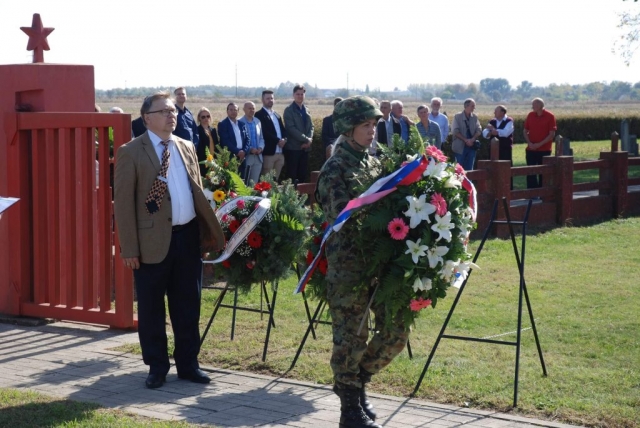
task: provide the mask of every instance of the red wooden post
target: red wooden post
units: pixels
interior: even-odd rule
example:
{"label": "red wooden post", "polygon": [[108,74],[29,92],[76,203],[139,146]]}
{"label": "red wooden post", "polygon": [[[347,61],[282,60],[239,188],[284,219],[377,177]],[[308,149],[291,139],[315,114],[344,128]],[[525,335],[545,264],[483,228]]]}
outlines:
{"label": "red wooden post", "polygon": [[[612,201],[612,208],[611,215],[616,218],[624,215],[627,207],[628,199],[628,152],[624,151],[617,151],[613,152],[601,152],[600,159],[610,160],[611,168],[601,170],[600,180],[610,182],[610,189]],[[612,146],[613,149],[613,141]]]}
{"label": "red wooden post", "polygon": [[[485,170],[488,182],[487,190],[492,196],[490,199],[492,205],[495,199],[502,200],[503,196],[506,200],[509,207],[511,200],[511,190],[510,186],[511,178],[511,163],[507,160],[502,161],[498,160],[479,160],[477,166],[477,170]],[[509,232],[507,228],[499,227],[494,231],[498,237],[507,237]],[[499,203],[497,219],[506,219],[502,203]],[[486,227],[486,225],[479,225],[479,227]],[[493,150],[493,141],[492,148]]]}
{"label": "red wooden post", "polygon": [[499,141],[497,137],[493,137],[490,141],[490,159],[491,161],[495,161],[499,160]]}
{"label": "red wooden post", "polygon": [[573,198],[573,156],[548,156],[543,158],[543,165],[554,165],[554,171],[551,178],[552,182],[551,184],[554,189],[554,195],[556,207],[556,223],[563,226],[568,220],[572,218]]}
{"label": "red wooden post", "polygon": [[618,150],[619,137],[618,133],[614,131],[611,135],[611,152],[617,152]]}

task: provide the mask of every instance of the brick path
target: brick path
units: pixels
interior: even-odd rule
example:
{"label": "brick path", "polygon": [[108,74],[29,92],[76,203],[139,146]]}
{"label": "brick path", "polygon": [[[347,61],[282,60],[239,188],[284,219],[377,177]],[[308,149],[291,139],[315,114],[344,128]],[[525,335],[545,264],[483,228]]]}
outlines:
{"label": "brick path", "polygon": [[[212,376],[212,384],[201,385],[179,380],[173,369],[168,376],[166,384],[160,389],[150,390],[144,387],[147,370],[139,356],[106,350],[126,343],[137,342],[137,334],[120,332],[94,326],[69,323],[56,323],[44,326],[30,327],[0,324],[0,387],[32,390],[62,398],[95,403],[144,416],[167,420],[184,420],[192,423],[234,427],[337,427],[339,418],[339,401],[329,387],[291,380],[240,372],[203,367]],[[380,416],[378,422],[385,427],[453,427],[462,426],[471,428],[566,427],[570,425],[519,417],[507,414],[449,406],[418,400],[370,394]]]}

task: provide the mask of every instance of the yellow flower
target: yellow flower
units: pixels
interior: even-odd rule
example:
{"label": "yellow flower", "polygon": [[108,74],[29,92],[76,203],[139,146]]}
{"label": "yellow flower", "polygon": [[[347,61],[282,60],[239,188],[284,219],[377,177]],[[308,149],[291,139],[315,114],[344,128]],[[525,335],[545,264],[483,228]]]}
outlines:
{"label": "yellow flower", "polygon": [[213,197],[216,202],[220,202],[226,199],[226,195],[224,191],[220,190],[216,190],[213,194]]}
{"label": "yellow flower", "polygon": [[210,162],[213,161],[213,156],[210,154],[208,154],[206,160],[206,161]]}

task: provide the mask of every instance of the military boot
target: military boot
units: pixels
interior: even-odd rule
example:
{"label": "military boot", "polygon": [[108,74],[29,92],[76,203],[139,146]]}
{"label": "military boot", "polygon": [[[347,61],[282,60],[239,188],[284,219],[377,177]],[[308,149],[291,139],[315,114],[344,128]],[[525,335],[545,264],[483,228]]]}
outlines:
{"label": "military boot", "polygon": [[371,420],[375,421],[377,416],[374,409],[372,403],[368,399],[366,395],[365,388],[366,384],[371,381],[372,374],[361,367],[360,366],[360,371],[358,376],[362,383],[362,388],[360,391],[360,404],[363,409],[365,413]]}
{"label": "military boot", "polygon": [[347,387],[341,388],[336,385],[333,389],[340,399],[341,403],[341,414],[339,426],[341,428],[383,428],[368,417],[363,410],[360,404],[360,394],[361,388],[351,387]]}

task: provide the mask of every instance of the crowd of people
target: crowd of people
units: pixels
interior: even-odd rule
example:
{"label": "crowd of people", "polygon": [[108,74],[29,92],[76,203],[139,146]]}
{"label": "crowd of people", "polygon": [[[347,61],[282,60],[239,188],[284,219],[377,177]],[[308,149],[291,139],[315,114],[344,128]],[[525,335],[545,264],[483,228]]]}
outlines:
{"label": "crowd of people", "polygon": [[[282,116],[273,109],[275,98],[273,90],[262,91],[261,109],[249,100],[242,105],[243,116],[239,118],[239,104],[229,103],[226,109],[227,117],[220,121],[217,129],[212,126],[211,112],[205,107],[201,107],[195,117],[186,106],[187,94],[185,87],[179,87],[174,90],[174,95],[177,117],[176,135],[193,143],[200,161],[206,159],[206,149],[215,156],[217,146],[225,147],[238,158],[241,166],[238,172],[246,182],[258,182],[261,175],[273,171],[278,181],[285,164],[286,177],[294,182],[304,182],[308,179],[309,155],[313,141],[314,127],[309,110],[304,101],[306,90],[303,85],[296,85],[293,90],[293,101],[284,110]],[[417,107],[418,122],[413,122],[404,112],[404,104],[400,101],[374,100],[383,116],[377,121],[373,143],[368,152],[375,157],[379,152],[378,145],[390,145],[394,134],[407,141],[409,137],[409,129],[414,125],[426,143],[440,149],[451,134],[453,153],[456,161],[466,170],[473,170],[475,163],[477,149],[481,147],[480,136],[489,139],[496,137],[499,141],[499,159],[512,161],[513,119],[507,115],[507,108],[500,104],[494,109],[495,117],[483,127],[474,111],[476,104],[472,98],[464,100],[462,111],[454,115],[451,125],[448,116],[442,112],[443,100],[435,96],[428,105],[424,104]],[[555,116],[544,108],[544,101],[536,97],[532,102],[532,112],[526,117],[524,135],[526,143],[526,165],[541,165],[543,157],[549,155],[556,129]],[[339,137],[330,114],[323,118],[321,136],[326,158],[331,156],[335,141]],[[146,130],[142,116],[132,121],[132,138],[142,135]],[[527,177],[527,188],[542,187],[541,176],[532,175]],[[123,112],[119,107],[112,107],[111,113]],[[344,98],[336,97],[333,104],[337,105]],[[201,175],[206,172],[205,167],[201,167]]]}
{"label": "crowd of people", "polygon": [[[145,383],[148,388],[160,388],[165,382],[170,366],[165,325],[165,294],[175,338],[174,359],[179,378],[198,383],[210,383],[210,377],[199,368],[198,355],[200,350],[199,321],[200,316],[202,252],[219,250],[226,244],[221,226],[203,193],[201,160],[219,145],[226,148],[241,161],[240,173],[246,180],[257,182],[261,174],[274,170],[277,178],[285,164],[288,178],[300,182],[306,179],[314,129],[309,110],[305,105],[305,87],[297,84],[293,91],[293,100],[281,116],[273,110],[274,94],[268,90],[262,92],[262,108],[257,111],[254,102],[246,101],[242,107],[244,115],[238,119],[239,107],[234,102],[227,105],[227,118],[219,122],[217,130],[211,126],[211,113],[206,107],[200,108],[195,117],[186,106],[187,96],[185,88],[177,88],[172,99],[169,93],[156,93],[145,98],[138,118],[132,124],[133,140],[117,149],[114,180],[114,212],[120,240],[120,254],[124,265],[133,270],[138,299],[138,329],[143,359],[150,369]],[[330,363],[334,376],[334,391],[341,400],[340,427],[381,427],[375,423],[376,413],[365,392],[365,385],[405,348],[410,330],[400,317],[383,324],[384,307],[371,306],[376,318],[376,330],[370,339],[368,329],[360,330],[357,325],[367,309],[372,290],[370,285],[362,286],[362,251],[354,247],[355,224],[346,224],[327,244],[327,303],[332,317],[333,349]],[[359,177],[380,168],[376,146],[390,143],[395,135],[408,142],[411,127],[415,126],[426,142],[439,148],[449,135],[449,119],[441,112],[442,100],[434,97],[430,106],[420,105],[417,110],[419,120],[416,124],[405,115],[401,101],[378,101],[362,96],[335,100],[333,114],[323,120],[322,139],[328,156],[318,178],[316,197],[327,221],[333,222],[349,201],[359,196]],[[510,160],[513,140],[513,121],[502,104],[495,108],[495,117],[483,129],[474,111],[476,101],[467,98],[462,112],[455,114],[451,129],[455,159],[467,170],[472,169],[480,135],[486,138],[497,137],[500,143],[500,159]],[[544,109],[544,102],[536,97],[524,126],[528,164],[540,164],[543,156],[550,154],[556,127],[553,114]],[[529,187],[542,186],[539,176],[530,176],[527,181]]]}

